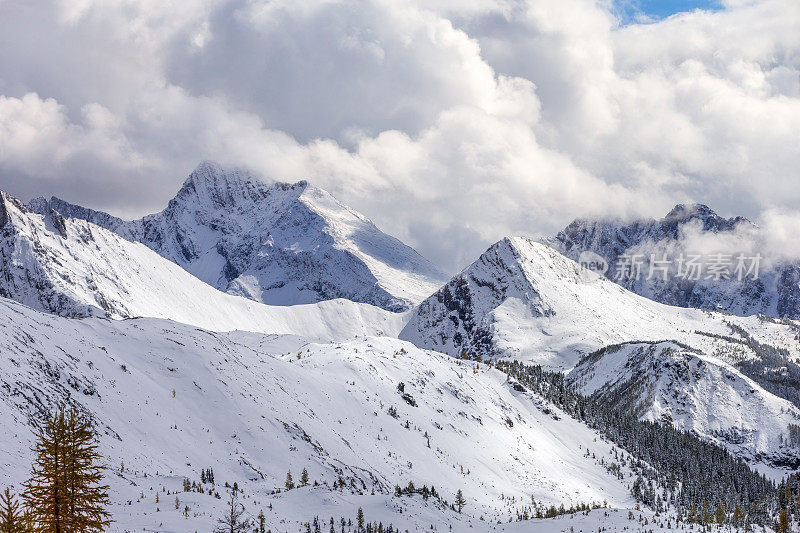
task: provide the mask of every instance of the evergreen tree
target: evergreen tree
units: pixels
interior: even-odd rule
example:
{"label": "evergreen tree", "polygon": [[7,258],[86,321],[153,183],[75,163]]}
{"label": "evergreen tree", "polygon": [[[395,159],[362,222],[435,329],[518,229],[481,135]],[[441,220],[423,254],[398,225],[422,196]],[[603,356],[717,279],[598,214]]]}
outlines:
{"label": "evergreen tree", "polygon": [[461,513],[463,508],[466,504],[466,501],[461,490],[462,489],[459,489],[456,494],[454,503],[459,513]]}
{"label": "evergreen tree", "polygon": [[29,530],[27,526],[25,518],[16,499],[7,487],[4,492],[0,496],[0,533],[27,533]]}
{"label": "evergreen tree", "polygon": [[30,479],[25,485],[24,497],[35,530],[59,533],[69,533],[73,532],[90,533],[102,531],[110,522],[110,515],[106,509],[109,504],[106,485],[102,485],[104,467],[98,463],[101,457],[97,451],[96,436],[89,419],[72,410],[68,412],[62,411],[47,420],[44,429],[37,431],[37,441],[33,449],[36,455]]}
{"label": "evergreen tree", "polygon": [[720,502],[717,507],[715,515],[716,521],[719,526],[724,526],[726,519],[726,509],[724,503]]}
{"label": "evergreen tree", "polygon": [[306,468],[303,468],[300,480],[301,486],[307,486],[309,482],[309,476]]}
{"label": "evergreen tree", "polygon": [[789,533],[789,517],[787,509],[783,508],[780,512],[778,519],[778,522],[775,529],[776,533]]}
{"label": "evergreen tree", "polygon": [[263,510],[261,510],[258,516],[258,529],[259,533],[265,533],[266,529],[265,528],[265,516],[263,512]]}
{"label": "evergreen tree", "polygon": [[357,513],[357,526],[359,531],[362,531],[364,528],[364,523],[365,521],[363,509],[359,506]]}
{"label": "evergreen tree", "polygon": [[288,471],[286,477],[285,486],[286,490],[290,490],[294,488],[295,487],[292,476],[291,471]]}
{"label": "evergreen tree", "polygon": [[244,506],[239,503],[238,498],[238,490],[234,488],[231,493],[227,508],[224,515],[218,519],[216,528],[214,529],[214,533],[246,533],[251,529],[251,524],[250,520],[243,517],[245,510]]}

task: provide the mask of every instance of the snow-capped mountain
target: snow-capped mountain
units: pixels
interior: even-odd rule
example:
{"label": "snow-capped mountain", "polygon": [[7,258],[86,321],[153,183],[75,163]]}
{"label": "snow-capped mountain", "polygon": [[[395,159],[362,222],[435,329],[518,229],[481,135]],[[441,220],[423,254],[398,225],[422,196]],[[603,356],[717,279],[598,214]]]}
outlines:
{"label": "snow-capped mountain", "polygon": [[[523,237],[509,237],[493,245],[480,258],[424,302],[414,312],[399,337],[417,345],[456,356],[521,359],[557,369],[569,369],[587,355],[610,345],[636,341],[676,341],[707,355],[706,373],[697,378],[705,386],[725,393],[730,389],[729,376],[735,376],[739,385],[753,391],[744,407],[769,406],[721,415],[717,425],[709,420],[716,408],[739,410],[739,404],[717,404],[718,396],[696,389],[687,376],[662,387],[668,392],[672,384],[692,401],[680,397],[674,405],[682,402],[681,418],[673,420],[676,426],[695,431],[700,437],[713,437],[730,446],[731,451],[745,457],[763,457],[772,462],[786,462],[786,452],[779,439],[789,439],[790,424],[796,424],[798,398],[789,387],[778,386],[783,381],[792,381],[800,350],[800,326],[761,316],[741,317],[706,311],[669,306],[641,297],[588,270],[549,247]],[[645,360],[636,369],[635,379],[645,382],[639,401],[651,401],[647,394],[662,384],[659,365]],[[782,409],[793,414],[773,418],[774,426],[764,426],[771,439],[752,438],[740,440],[735,431],[761,426],[763,416],[778,413]],[[584,363],[570,373],[572,380],[589,379],[595,370]],[[608,376],[626,375],[623,366],[605,371]],[[784,397],[780,398],[764,390],[764,386]],[[726,430],[730,440],[721,438]],[[709,370],[724,367],[726,372]],[[739,426],[740,417],[748,422]]]}
{"label": "snow-capped mountain", "polygon": [[421,346],[458,356],[511,357],[563,369],[572,367],[579,358],[607,345],[636,340],[676,339],[699,348],[711,347],[729,342],[721,337],[731,334],[730,323],[736,324],[768,344],[785,348],[793,359],[800,354],[796,326],[754,317],[728,317],[720,313],[668,306],[637,295],[588,270],[549,247],[524,237],[508,237],[493,245],[473,263],[416,308],[400,336]]}
{"label": "snow-capped mountain", "polygon": [[[26,478],[31,457],[32,429],[53,406],[67,403],[91,414],[100,433],[100,449],[111,470],[116,531],[147,528],[162,531],[208,531],[221,502],[212,497],[208,483],[203,494],[182,492],[182,479],[199,482],[201,469],[214,469],[217,491],[224,493],[223,483],[237,483],[244,492],[244,503],[253,516],[262,508],[273,531],[298,531],[297,522],[341,513],[344,507],[351,519],[362,505],[368,517],[427,530],[433,522],[442,531],[451,523],[457,531],[469,528],[468,521],[481,531],[510,518],[533,498],[542,505],[605,501],[612,507],[631,508],[630,475],[624,468],[620,477],[607,470],[613,446],[582,424],[562,414],[539,397],[516,390],[499,371],[422,350],[398,339],[362,337],[339,343],[317,344],[292,336],[267,336],[245,332],[215,333],[164,320],[68,319],[34,311],[13,301],[0,299],[0,416],[4,422],[0,445],[0,486],[19,483]],[[433,499],[411,496],[394,497],[395,485],[409,485],[433,487],[449,502],[460,488],[469,502],[462,516]],[[309,472],[309,485],[270,496],[270,492],[283,487],[289,470],[297,483],[304,468]],[[186,518],[172,506],[176,497],[191,509]]]}
{"label": "snow-capped mountain", "polygon": [[[676,306],[718,310],[745,316],[757,313],[796,319],[800,318],[800,262],[783,260],[772,261],[770,257],[754,260],[759,251],[751,249],[752,241],[758,242],[760,230],[750,221],[741,217],[723,218],[703,204],[677,206],[661,220],[622,221],[576,219],[554,238],[543,240],[577,262],[586,251],[598,255],[606,261],[606,276],[632,291],[660,302]],[[695,265],[707,265],[720,259],[721,266],[715,273],[691,267],[689,262],[694,261]],[[737,249],[737,242],[743,241],[743,249]],[[662,262],[667,257],[669,264]]]}
{"label": "snow-capped mountain", "polygon": [[54,210],[66,217],[80,218],[111,230],[129,240],[141,242],[207,283],[225,292],[272,305],[293,305],[342,298],[374,305],[393,311],[404,311],[434,292],[446,278],[440,270],[402,242],[382,232],[364,216],[343,205],[327,192],[302,181],[293,184],[272,182],[241,169],[225,169],[211,162],[203,162],[193,171],[180,190],[163,211],[134,221],[125,221],[104,213],[73,205],[57,198],[32,200],[28,207],[42,214]]}
{"label": "snow-capped mountain", "polygon": [[706,439],[729,448],[734,454],[758,461],[766,459],[775,464],[800,468],[800,409],[786,400],[764,392],[759,385],[732,366],[693,348],[671,341],[649,343],[637,342],[609,346],[586,357],[566,376],[584,394],[650,421],[660,421],[694,433]]}
{"label": "snow-capped mountain", "polygon": [[67,316],[98,316],[121,318],[144,316],[166,318],[216,331],[245,330],[272,333],[291,333],[322,339],[350,338],[355,334],[396,335],[404,322],[403,316],[366,304],[340,299],[298,306],[270,306],[221,292],[196,278],[174,263],[165,259],[142,244],[129,241],[110,231],[80,219],[67,218],[52,209],[44,215],[29,211],[21,202],[0,191],[0,295],[19,301],[35,309]]}

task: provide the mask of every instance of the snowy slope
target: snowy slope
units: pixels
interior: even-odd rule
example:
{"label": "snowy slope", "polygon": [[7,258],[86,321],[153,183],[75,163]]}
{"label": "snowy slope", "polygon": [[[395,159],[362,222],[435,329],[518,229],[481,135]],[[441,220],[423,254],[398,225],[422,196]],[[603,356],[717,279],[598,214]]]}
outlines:
{"label": "snowy slope", "polygon": [[[800,469],[800,409],[785,400],[765,392],[753,381],[731,366],[718,359],[674,342],[642,343],[621,344],[601,350],[583,359],[567,377],[583,394],[594,395],[597,400],[631,412],[643,419],[664,422],[695,433],[708,440],[727,447],[736,455]],[[789,429],[793,424],[796,429],[790,433]]]}
{"label": "snowy slope", "polygon": [[[185,476],[197,482],[201,468],[213,467],[219,492],[224,482],[236,482],[245,490],[245,503],[252,513],[274,502],[269,518],[273,528],[286,518],[308,520],[332,507],[360,505],[383,508],[381,521],[437,523],[441,529],[464,518],[415,497],[392,498],[394,485],[434,486],[449,502],[460,487],[468,499],[468,517],[504,522],[532,497],[541,503],[606,502],[615,507],[633,506],[628,491],[629,478],[619,479],[599,463],[613,448],[592,431],[564,415],[557,419],[539,397],[514,391],[500,372],[481,368],[475,373],[471,365],[394,339],[366,337],[330,344],[309,343],[296,337],[258,335],[251,333],[214,333],[159,319],[111,320],[97,318],[71,319],[36,312],[15,302],[0,299],[0,418],[4,420],[0,446],[0,486],[22,482],[30,460],[31,428],[47,410],[65,401],[94,415],[101,434],[101,450],[111,468],[116,514],[132,530],[170,520],[177,524],[159,531],[188,531],[171,504],[175,496],[161,493],[161,504],[154,503],[154,489],[176,490]],[[208,495],[179,493],[180,500],[192,508],[192,527],[209,530],[209,510],[219,509],[219,503]],[[267,493],[282,486],[290,468],[297,481],[303,467],[318,484],[270,498]],[[341,478],[348,488],[333,493],[332,484]],[[397,511],[413,508],[418,518]],[[406,400],[397,389],[402,381]]]}
{"label": "snowy slope", "polygon": [[29,204],[32,210],[44,213],[54,209],[66,217],[82,218],[111,230],[130,240],[141,242],[209,284],[223,291],[267,304],[286,305],[309,303],[338,298],[368,303],[393,311],[404,311],[432,293],[444,282],[445,276],[433,265],[400,241],[382,232],[364,216],[343,205],[327,192],[302,181],[292,184],[271,182],[240,169],[224,169],[212,162],[203,162],[192,173],[177,194],[162,212],[129,222],[53,198],[49,202],[40,197]]}
{"label": "snowy slope", "polygon": [[[602,277],[588,271],[548,246],[520,237],[509,237],[493,245],[473,263],[416,308],[399,336],[420,346],[458,356],[465,352],[470,356],[517,358],[556,368],[567,369],[575,365],[580,357],[607,345],[636,340],[654,341],[672,339],[712,353],[727,346],[731,343],[722,337],[732,335],[731,323],[764,342],[784,348],[792,359],[800,355],[800,331],[795,323],[787,323],[755,317],[736,317],[713,312],[667,306],[637,295]],[[753,350],[740,345],[742,358],[755,357]]]}
{"label": "snowy slope", "polygon": [[[665,281],[661,273],[648,279],[650,257],[663,258],[665,254],[674,260],[682,254],[688,257],[692,254],[723,252],[735,254],[754,251],[746,249],[760,240],[759,228],[743,217],[723,218],[705,205],[694,204],[677,206],[661,220],[625,221],[576,219],[555,237],[544,241],[574,260],[578,260],[583,252],[589,251],[605,259],[609,267],[605,275],[633,292],[670,305],[718,310],[745,316],[758,313],[779,317],[800,319],[800,263],[785,260],[771,261],[772,257],[765,257],[761,263],[757,279],[745,277],[741,281],[733,272],[730,279],[708,279],[704,274],[697,280],[685,279],[679,275],[676,263],[672,266]],[[641,270],[645,275],[616,278],[623,253],[632,256],[639,255],[645,260]],[[745,246],[740,251],[736,246]]]}
{"label": "snowy slope", "polygon": [[11,298],[37,309],[68,316],[98,315],[119,318],[142,316],[165,318],[216,331],[225,331],[238,329],[271,333],[293,333],[320,339],[349,338],[356,334],[396,335],[403,323],[403,316],[372,306],[339,299],[294,307],[270,306],[220,292],[188,273],[179,266],[163,258],[142,244],[128,241],[109,231],[82,220],[67,218],[52,210],[46,216],[30,212],[19,202],[0,191],[0,295]]}

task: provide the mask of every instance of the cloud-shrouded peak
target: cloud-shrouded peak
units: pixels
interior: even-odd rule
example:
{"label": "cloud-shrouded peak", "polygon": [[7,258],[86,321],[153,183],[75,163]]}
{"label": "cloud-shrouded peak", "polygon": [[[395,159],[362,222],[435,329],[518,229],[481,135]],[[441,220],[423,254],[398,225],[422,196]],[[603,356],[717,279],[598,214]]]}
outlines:
{"label": "cloud-shrouded peak", "polygon": [[701,224],[703,231],[729,231],[733,229],[741,222],[750,222],[742,217],[724,218],[717,214],[713,209],[708,206],[703,204],[696,203],[694,204],[678,204],[662,219],[661,223],[666,226],[677,228],[677,226],[693,221],[697,221]]}
{"label": "cloud-shrouded peak", "polygon": [[244,168],[226,167],[209,160],[203,160],[191,173],[175,197],[174,201],[189,202],[222,208],[243,208],[266,198],[275,182],[254,173]]}

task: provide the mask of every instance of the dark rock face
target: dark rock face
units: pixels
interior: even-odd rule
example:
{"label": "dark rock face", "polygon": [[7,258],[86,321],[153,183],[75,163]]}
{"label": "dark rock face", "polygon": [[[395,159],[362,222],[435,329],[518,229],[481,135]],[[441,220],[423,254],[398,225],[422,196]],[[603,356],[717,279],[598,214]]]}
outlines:
{"label": "dark rock face", "polygon": [[5,197],[4,193],[0,192],[0,228],[4,227],[8,221],[8,216],[5,204]]}
{"label": "dark rock face", "polygon": [[[555,237],[544,241],[577,262],[583,252],[591,252],[600,256],[608,262],[609,268],[605,276],[631,291],[668,305],[725,311],[744,316],[759,313],[777,317],[800,318],[800,264],[788,262],[766,262],[769,258],[763,258],[757,277],[735,275],[736,253],[730,258],[729,279],[708,279],[705,274],[698,279],[680,275],[674,262],[668,275],[662,276],[660,271],[648,279],[651,260],[656,261],[667,252],[673,260],[677,252],[694,252],[683,248],[687,232],[704,236],[732,236],[735,232],[756,233],[760,230],[752,223],[743,217],[723,218],[703,204],[677,205],[662,220],[646,220],[630,222],[577,219]],[[635,254],[643,258],[642,273],[638,276],[619,276],[626,260]]]}
{"label": "dark rock face", "polygon": [[502,355],[502,351],[498,349],[495,337],[495,320],[492,313],[511,296],[517,297],[524,302],[531,317],[554,316],[555,312],[543,302],[540,295],[522,270],[520,253],[511,240],[506,238],[491,246],[470,266],[452,279],[434,294],[422,302],[413,312],[413,316],[400,337],[455,356],[491,358]]}
{"label": "dark rock face", "polygon": [[51,210],[49,214],[52,221],[54,227],[63,238],[67,238],[67,230],[65,221],[63,216],[55,210]]}

